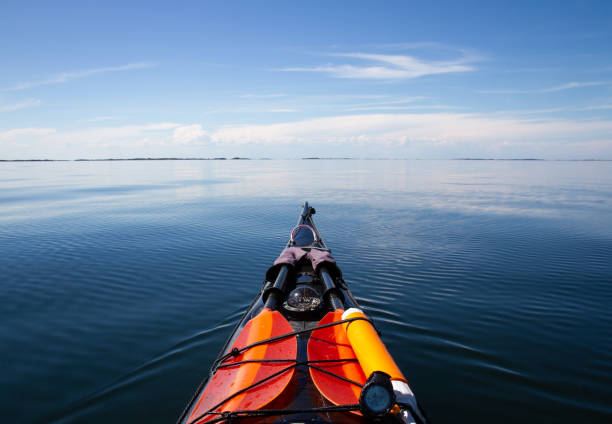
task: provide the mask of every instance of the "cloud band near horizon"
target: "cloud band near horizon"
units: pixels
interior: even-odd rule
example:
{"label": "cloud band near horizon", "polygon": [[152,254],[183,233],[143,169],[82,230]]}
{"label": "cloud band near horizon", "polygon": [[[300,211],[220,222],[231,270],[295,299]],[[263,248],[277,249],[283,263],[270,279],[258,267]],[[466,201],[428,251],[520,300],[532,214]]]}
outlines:
{"label": "cloud band near horizon", "polygon": [[550,152],[556,152],[555,148],[569,144],[577,147],[595,145],[608,155],[612,155],[612,120],[573,120],[551,119],[541,120],[459,113],[405,113],[401,114],[370,114],[346,115],[261,125],[230,126],[212,130],[205,129],[201,124],[182,124],[169,122],[88,129],[77,131],[58,131],[53,128],[21,128],[0,132],[0,140],[5,148],[9,146],[47,150],[52,151],[55,147],[69,145],[81,148],[85,152],[94,152],[99,148],[113,146],[120,148],[143,147],[152,155],[157,147],[184,147],[205,149],[212,146],[233,151],[241,146],[260,155],[267,155],[277,147],[290,145],[315,146],[320,150],[326,147],[371,147],[398,148],[417,145],[424,152],[442,147],[461,147],[468,151],[493,152],[497,149],[515,146],[546,146]]}

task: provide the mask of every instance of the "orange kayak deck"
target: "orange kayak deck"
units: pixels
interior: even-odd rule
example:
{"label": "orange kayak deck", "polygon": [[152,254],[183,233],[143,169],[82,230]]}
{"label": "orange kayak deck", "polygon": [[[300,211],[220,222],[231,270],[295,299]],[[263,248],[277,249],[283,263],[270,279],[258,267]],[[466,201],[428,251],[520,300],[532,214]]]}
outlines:
{"label": "orange kayak deck", "polygon": [[[284,361],[295,360],[297,353],[297,344],[295,336],[273,342],[261,344],[248,349],[236,356],[231,356],[222,363],[208,383],[188,417],[187,423],[203,423],[217,417],[217,414],[203,415],[209,412],[219,412],[242,410],[256,410],[265,406],[281,394],[291,379],[294,371],[294,363]],[[265,309],[259,315],[249,320],[229,350],[241,349],[254,343],[293,332],[292,326],[279,312]]]}

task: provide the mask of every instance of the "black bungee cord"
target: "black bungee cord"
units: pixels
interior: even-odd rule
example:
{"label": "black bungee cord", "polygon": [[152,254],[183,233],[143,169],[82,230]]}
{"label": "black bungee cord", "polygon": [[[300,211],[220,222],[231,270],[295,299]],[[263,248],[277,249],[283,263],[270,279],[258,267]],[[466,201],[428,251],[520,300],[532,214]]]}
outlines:
{"label": "black bungee cord", "polygon": [[354,317],[303,330],[299,330],[255,342],[239,349],[234,347],[227,353],[218,357],[215,361],[211,370],[210,377],[214,376],[218,369],[236,366],[246,363],[290,363],[292,364],[232,394],[186,424],[196,424],[204,418],[210,415],[221,415],[206,423],[229,422],[234,418],[243,418],[282,415],[287,415],[295,413],[318,412],[343,412],[359,410],[359,404],[347,405],[337,405],[328,407],[308,408],[296,410],[272,410],[268,409],[252,410],[230,411],[219,412],[215,410],[235,397],[298,366],[307,366],[346,382],[362,387],[363,385],[313,364],[355,362],[355,358],[339,359],[298,361],[297,359],[254,359],[223,364],[229,359],[235,358],[251,348],[265,344],[269,344],[295,336],[308,333],[342,324],[360,320],[367,321],[376,329],[373,323],[370,319],[362,317]]}

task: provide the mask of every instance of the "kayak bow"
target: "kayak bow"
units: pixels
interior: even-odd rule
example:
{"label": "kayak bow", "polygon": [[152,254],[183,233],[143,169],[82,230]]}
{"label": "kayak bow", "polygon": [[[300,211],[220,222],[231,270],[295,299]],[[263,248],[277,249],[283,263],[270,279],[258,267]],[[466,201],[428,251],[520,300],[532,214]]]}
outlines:
{"label": "kayak bow", "polygon": [[404,376],[383,343],[371,320],[361,311],[343,279],[342,274],[320,234],[312,216],[316,211],[306,203],[285,249],[267,272],[263,288],[237,325],[212,367],[209,378],[203,382],[179,420],[180,424],[245,422],[254,423],[358,423],[377,422],[425,424],[427,420]]}

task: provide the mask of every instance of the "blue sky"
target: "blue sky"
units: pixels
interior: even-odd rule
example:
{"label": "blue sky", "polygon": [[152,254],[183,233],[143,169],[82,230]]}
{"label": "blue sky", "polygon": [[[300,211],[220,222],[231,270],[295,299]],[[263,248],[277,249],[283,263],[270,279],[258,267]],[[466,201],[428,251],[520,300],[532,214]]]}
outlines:
{"label": "blue sky", "polygon": [[612,1],[551,2],[385,1],[234,2],[226,1],[162,2],[49,2],[4,1],[0,7],[0,159],[33,158],[92,158],[150,156],[235,156],[289,158],[311,156],[373,158],[537,157],[555,159],[612,157]]}

